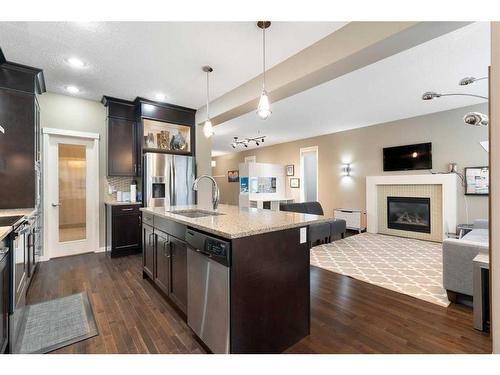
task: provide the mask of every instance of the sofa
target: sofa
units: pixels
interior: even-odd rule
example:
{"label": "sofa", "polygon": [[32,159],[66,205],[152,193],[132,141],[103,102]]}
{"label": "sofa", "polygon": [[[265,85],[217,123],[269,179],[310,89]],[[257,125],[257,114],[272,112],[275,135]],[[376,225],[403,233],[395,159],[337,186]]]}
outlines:
{"label": "sofa", "polygon": [[473,224],[473,229],[460,239],[445,239],[443,242],[443,285],[447,292],[449,301],[455,303],[464,297],[466,301],[471,299],[473,294],[473,259],[481,252],[487,253],[489,248],[489,232],[487,220],[475,220]]}
{"label": "sofa", "polygon": [[[309,245],[311,247],[319,243],[327,243],[337,239],[344,238],[346,231],[346,221],[341,219],[337,220],[333,218],[327,222],[321,223],[317,223],[309,225]],[[311,202],[295,203],[280,203],[280,210],[307,214],[311,214],[323,216],[324,212],[320,203],[315,201]]]}

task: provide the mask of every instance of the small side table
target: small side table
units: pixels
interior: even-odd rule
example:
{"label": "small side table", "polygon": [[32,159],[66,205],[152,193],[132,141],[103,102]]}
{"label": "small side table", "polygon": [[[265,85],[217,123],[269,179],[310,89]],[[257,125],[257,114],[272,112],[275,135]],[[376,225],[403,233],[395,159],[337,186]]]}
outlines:
{"label": "small side table", "polygon": [[473,318],[474,328],[481,331],[485,331],[485,324],[488,319],[489,311],[489,254],[485,253],[479,253],[473,260]]}
{"label": "small side table", "polygon": [[457,227],[458,236],[459,240],[461,238],[468,233],[473,230],[473,224],[458,224]]}

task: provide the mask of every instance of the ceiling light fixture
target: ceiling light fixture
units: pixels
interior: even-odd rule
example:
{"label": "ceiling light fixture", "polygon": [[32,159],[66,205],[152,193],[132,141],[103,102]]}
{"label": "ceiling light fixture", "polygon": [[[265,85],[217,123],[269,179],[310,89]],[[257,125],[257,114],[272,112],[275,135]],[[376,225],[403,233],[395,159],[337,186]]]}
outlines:
{"label": "ceiling light fixture", "polygon": [[80,92],[80,89],[79,91],[78,87],[71,85],[65,87],[66,91],[72,94],[76,94]]}
{"label": "ceiling light fixture", "polygon": [[470,112],[465,115],[463,119],[466,124],[476,126],[486,126],[489,124],[489,120],[488,116],[479,112]]}
{"label": "ceiling light fixture", "polygon": [[240,140],[238,137],[233,137],[233,141],[231,144],[232,148],[236,149],[235,148],[240,145],[246,148],[253,142],[257,146],[259,146],[261,142],[262,143],[263,143],[266,136],[258,136],[260,137],[250,138],[245,138]]}
{"label": "ceiling light fixture", "polygon": [[459,85],[461,86],[465,86],[473,83],[477,81],[486,79],[489,77],[474,78],[476,77],[465,77],[459,81]]}
{"label": "ceiling light fixture", "polygon": [[210,119],[209,108],[209,74],[214,71],[213,70],[210,66],[206,65],[208,66],[203,66],[202,69],[206,74],[206,120],[203,127],[203,131],[206,138],[210,138],[214,133],[213,127],[212,123]]}
{"label": "ceiling light fixture", "polygon": [[479,95],[464,93],[439,93],[428,91],[430,92],[425,92],[422,96],[422,100],[426,101],[430,100],[444,96],[467,96],[479,98],[484,99],[488,99],[487,97]]}
{"label": "ceiling light fixture", "polygon": [[159,93],[155,94],[155,99],[158,101],[163,101],[167,98],[166,97],[163,93]]}
{"label": "ceiling light fixture", "polygon": [[75,68],[81,68],[85,67],[85,63],[81,60],[80,59],[75,57],[71,57],[71,58],[66,59],[66,62],[71,66]]}
{"label": "ceiling light fixture", "polygon": [[263,84],[259,102],[257,110],[257,113],[260,118],[264,120],[268,118],[271,114],[269,97],[265,88],[266,78],[265,74],[266,72],[266,64],[265,59],[266,55],[265,46],[265,30],[270,27],[271,23],[270,21],[258,21],[257,26],[262,29],[263,33]]}
{"label": "ceiling light fixture", "polygon": [[[487,126],[489,123],[489,116],[479,112],[469,112],[463,117],[463,121],[468,125],[477,126]],[[474,97],[487,100],[490,98],[483,96],[474,94],[464,93],[440,93],[429,91],[423,94],[421,98],[422,100],[427,101],[444,96],[465,96]],[[459,86],[466,86],[475,82],[481,80],[488,78],[489,77],[474,78],[476,77],[465,77],[459,81]]]}

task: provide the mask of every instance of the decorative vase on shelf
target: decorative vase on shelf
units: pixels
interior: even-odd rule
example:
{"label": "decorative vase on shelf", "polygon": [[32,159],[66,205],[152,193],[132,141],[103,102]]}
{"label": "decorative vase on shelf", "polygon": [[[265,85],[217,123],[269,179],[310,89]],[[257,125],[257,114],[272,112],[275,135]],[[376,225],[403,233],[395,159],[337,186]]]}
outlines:
{"label": "decorative vase on shelf", "polygon": [[163,131],[163,130],[159,132],[161,133],[157,133],[157,147],[160,149],[164,150],[168,150],[169,148],[169,131]]}
{"label": "decorative vase on shelf", "polygon": [[173,135],[171,140],[170,143],[170,148],[173,150],[185,150],[187,145],[186,141],[182,134],[180,133],[176,133],[178,134]]}

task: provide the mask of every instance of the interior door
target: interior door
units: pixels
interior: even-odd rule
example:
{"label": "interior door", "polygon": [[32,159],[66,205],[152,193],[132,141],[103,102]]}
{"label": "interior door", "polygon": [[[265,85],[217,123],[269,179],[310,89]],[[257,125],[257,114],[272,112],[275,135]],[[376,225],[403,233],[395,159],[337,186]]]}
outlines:
{"label": "interior door", "polygon": [[49,258],[98,251],[98,188],[99,184],[98,165],[98,143],[96,139],[48,134],[43,144],[47,147],[44,167],[45,173],[45,191],[44,203],[48,221],[46,228]]}

